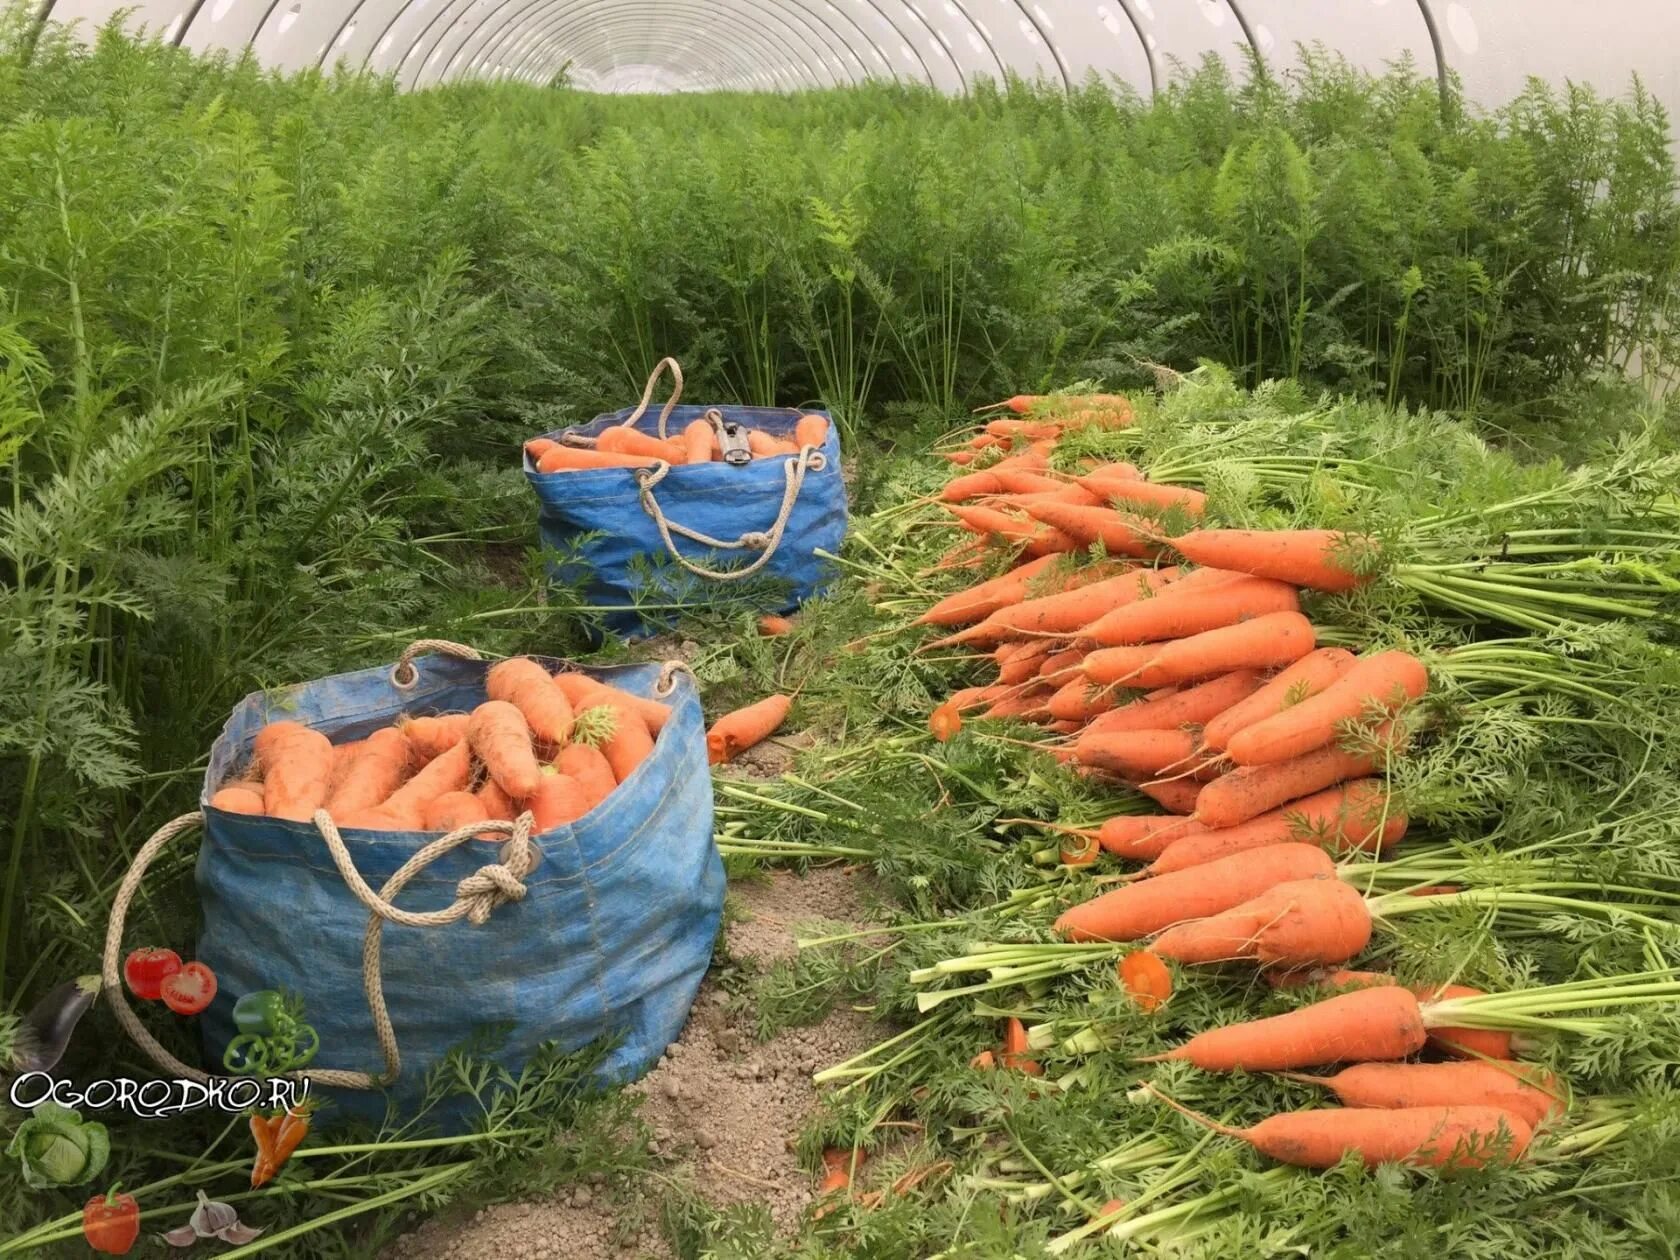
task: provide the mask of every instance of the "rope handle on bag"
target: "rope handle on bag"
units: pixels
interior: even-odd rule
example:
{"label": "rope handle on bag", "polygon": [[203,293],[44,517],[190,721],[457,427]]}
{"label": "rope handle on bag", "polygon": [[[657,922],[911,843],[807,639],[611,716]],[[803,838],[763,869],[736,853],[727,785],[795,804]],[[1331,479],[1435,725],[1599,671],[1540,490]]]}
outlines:
{"label": "rope handle on bag", "polygon": [[[498,906],[522,899],[527,891],[522,881],[541,856],[529,841],[534,819],[528,811],[514,821],[486,820],[468,824],[421,847],[375,894],[356,869],[335,824],[323,809],[312,818],[348,888],[371,911],[363,942],[362,974],[366,996],[385,1068],[381,1075],[342,1069],[304,1069],[286,1073],[286,1077],[347,1089],[379,1089],[394,1082],[401,1074],[400,1053],[384,999],[381,975],[382,929],[387,920],[406,926],[440,926],[464,918],[481,926]],[[146,1029],[127,1002],[119,972],[124,927],[129,906],[152,861],[173,838],[204,822],[203,812],[194,810],[163,825],[144,844],[125,875],[110,912],[102,963],[102,984],[114,1015],[132,1040],[164,1073],[206,1084],[212,1077],[175,1059]],[[441,910],[419,913],[399,909],[390,901],[415,876],[437,858],[485,832],[506,833],[510,838],[500,851],[498,862],[487,864],[457,883],[455,901]]]}
{"label": "rope handle on bag", "polygon": [[[362,981],[385,1069],[380,1075],[341,1069],[302,1069],[283,1074],[290,1079],[307,1078],[330,1088],[377,1089],[393,1083],[401,1074],[400,1052],[384,998],[382,982],[382,933],[386,921],[409,927],[439,927],[464,919],[481,927],[499,907],[523,899],[527,891],[523,881],[541,860],[540,850],[530,841],[535,820],[529,810],[513,821],[487,820],[471,823],[429,842],[415,853],[375,892],[360,874],[334,821],[325,810],[316,810],[312,820],[348,889],[370,912],[363,940]],[[140,849],[121,882],[110,913],[101,965],[102,987],[119,1025],[162,1072],[204,1084],[211,1076],[176,1059],[146,1029],[125,998],[120,973],[123,936],[128,910],[152,862],[171,840],[205,821],[202,811],[192,811],[163,824]],[[392,901],[408,882],[444,854],[487,833],[508,835],[496,862],[483,865],[457,883],[454,902],[438,911],[416,912],[400,909]],[[417,640],[401,653],[391,672],[392,685],[405,689],[419,682],[413,659],[426,652],[440,652],[471,660],[483,659],[473,647],[445,640]],[[664,661],[653,689],[660,698],[673,692],[678,673],[693,673],[685,661]]]}
{"label": "rope handle on bag", "polygon": [[669,368],[673,378],[672,393],[659,414],[658,433],[661,440],[668,438],[668,421],[680,398],[684,385],[684,379],[680,366],[673,357],[664,357],[655,367],[648,380],[639,404],[630,416],[622,423],[622,427],[633,427],[647,411],[658,379]]}
{"label": "rope handle on bag", "polygon": [[[720,540],[669,521],[652,491],[671,470],[671,464],[661,461],[652,468],[635,470],[642,509],[654,522],[671,557],[690,573],[706,579],[726,582],[744,579],[768,564],[779,547],[808,471],[823,471],[827,459],[817,447],[802,448],[797,458],[789,457],[784,464],[786,486],[778,512],[768,531],[748,531],[733,541]],[[677,548],[672,534],[681,536],[701,546],[716,550],[759,550],[761,554],[747,567],[725,571],[712,569],[687,558]]]}
{"label": "rope handle on bag", "polygon": [[[469,824],[431,841],[416,852],[375,892],[360,874],[334,821],[325,810],[317,810],[311,818],[348,889],[371,912],[363,941],[362,978],[385,1069],[381,1075],[338,1069],[307,1069],[284,1074],[291,1079],[307,1078],[329,1087],[376,1090],[395,1081],[401,1073],[400,1053],[383,994],[381,965],[383,924],[391,922],[410,927],[439,927],[465,918],[476,926],[484,924],[497,907],[522,899],[527,891],[522,881],[540,859],[540,852],[530,842],[534,819],[528,811],[514,821],[486,820]],[[162,825],[139,850],[120,885],[110,913],[102,961],[102,985],[116,1019],[131,1039],[164,1073],[206,1084],[210,1075],[176,1060],[146,1029],[127,1002],[119,972],[127,912],[152,861],[173,838],[204,822],[203,811],[193,811]],[[392,900],[419,873],[444,854],[486,833],[508,835],[496,862],[486,864],[457,883],[454,902],[438,911],[416,912],[399,909]],[[421,654],[442,653],[469,660],[483,659],[472,647],[447,640],[424,639],[413,642],[401,652],[390,673],[390,684],[405,691],[419,683],[414,661]]]}

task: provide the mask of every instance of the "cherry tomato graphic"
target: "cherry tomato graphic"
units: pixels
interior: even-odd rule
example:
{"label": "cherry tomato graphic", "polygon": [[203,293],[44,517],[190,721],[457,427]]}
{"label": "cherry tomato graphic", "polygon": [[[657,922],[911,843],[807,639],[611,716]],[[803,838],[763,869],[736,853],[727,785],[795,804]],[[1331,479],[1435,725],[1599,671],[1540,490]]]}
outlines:
{"label": "cherry tomato graphic", "polygon": [[126,957],[123,970],[125,982],[134,996],[142,1000],[155,1001],[159,999],[164,981],[181,970],[182,962],[176,951],[162,948],[141,948],[133,951]]}
{"label": "cherry tomato graphic", "polygon": [[217,981],[211,969],[198,961],[187,964],[162,982],[161,997],[170,1010],[180,1015],[196,1015],[206,1009],[214,998],[217,990]]}

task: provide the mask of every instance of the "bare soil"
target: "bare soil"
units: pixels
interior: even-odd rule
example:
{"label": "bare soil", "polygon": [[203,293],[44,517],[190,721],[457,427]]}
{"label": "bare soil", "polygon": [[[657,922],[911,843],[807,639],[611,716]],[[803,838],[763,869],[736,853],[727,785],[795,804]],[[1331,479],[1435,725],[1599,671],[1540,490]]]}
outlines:
{"label": "bare soil", "polygon": [[[782,1234],[793,1232],[814,1196],[814,1176],[800,1165],[794,1150],[798,1135],[818,1104],[811,1073],[852,1056],[881,1038],[869,1019],[847,1009],[836,1010],[815,1026],[787,1030],[765,1044],[754,1041],[750,1025],[729,1015],[726,994],[708,979],[679,1040],[644,1079],[628,1088],[644,1097],[642,1116],[654,1133],[652,1152],[666,1162],[665,1172],[716,1207],[762,1203]],[[656,1186],[646,1182],[617,1191],[603,1184],[567,1187],[546,1200],[494,1206],[465,1219],[435,1219],[391,1247],[385,1260],[625,1260],[669,1260],[672,1254],[658,1227]],[[797,928],[816,921],[864,925],[868,876],[828,867],[802,877],[783,871],[731,887],[731,905],[740,914],[727,928],[723,949],[730,958],[766,967],[794,953]]]}

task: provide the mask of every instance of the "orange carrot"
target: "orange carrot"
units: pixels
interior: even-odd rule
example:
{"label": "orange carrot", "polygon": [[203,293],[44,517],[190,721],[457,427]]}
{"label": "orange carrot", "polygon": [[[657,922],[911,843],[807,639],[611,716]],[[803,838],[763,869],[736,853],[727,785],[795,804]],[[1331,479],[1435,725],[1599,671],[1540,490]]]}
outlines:
{"label": "orange carrot", "polygon": [[934,709],[930,715],[929,728],[936,741],[943,743],[955,737],[962,727],[962,720],[959,710],[951,700]]}
{"label": "orange carrot", "polygon": [[608,703],[624,706],[639,716],[650,734],[656,737],[663,729],[671,714],[671,706],[601,682],[586,674],[565,671],[555,673],[554,679],[576,711],[587,706]]}
{"label": "orange carrot", "polygon": [[1147,697],[1099,716],[1089,729],[1097,735],[1121,731],[1168,728],[1208,722],[1253,692],[1260,682],[1260,674],[1252,670],[1237,670],[1155,699]]}
{"label": "orange carrot", "polygon": [[1196,799],[1195,816],[1210,828],[1233,827],[1282,805],[1351,779],[1368,777],[1379,770],[1383,752],[1348,752],[1328,746],[1286,761],[1260,766],[1241,768],[1204,786]]}
{"label": "orange carrot", "polygon": [[687,451],[686,444],[661,439],[624,425],[615,425],[602,430],[596,439],[595,452],[644,457],[659,461],[678,463],[686,461]]}
{"label": "orange carrot", "polygon": [[799,448],[792,442],[777,438],[763,431],[753,429],[748,431],[748,447],[755,458],[771,458],[785,455],[798,454]]}
{"label": "orange carrot", "polygon": [[620,784],[626,781],[654,750],[654,739],[646,725],[634,710],[617,698],[621,693],[604,689],[598,696],[601,703],[592,705],[589,711],[604,710],[612,715],[598,746],[613,772],[615,781]]}
{"label": "orange carrot", "polygon": [[1278,612],[1164,644],[1127,682],[1142,688],[1194,681],[1240,669],[1264,670],[1290,665],[1314,649],[1316,632],[1310,620],[1296,612]]}
{"label": "orange carrot", "polygon": [[210,798],[209,806],[225,812],[249,815],[263,815],[265,806],[262,784],[253,782],[235,782],[224,785]]}
{"label": "orange carrot", "polygon": [[1207,722],[1202,734],[1203,748],[1210,752],[1223,752],[1231,735],[1247,726],[1274,716],[1320,692],[1347,672],[1358,658],[1342,647],[1319,648],[1278,673],[1246,699],[1237,703]]}
{"label": "orange carrot", "polygon": [[560,445],[556,440],[544,437],[540,437],[526,441],[523,446],[524,452],[534,462],[539,461],[544,454]]}
{"label": "orange carrot", "polygon": [[425,806],[422,813],[423,828],[428,831],[452,832],[461,827],[486,820],[489,815],[484,803],[472,793],[463,790],[443,793]]}
{"label": "orange carrot", "polygon": [[1283,882],[1337,874],[1334,862],[1321,848],[1287,843],[1239,855],[1192,870],[1130,883],[1068,909],[1055,921],[1055,931],[1076,941],[1140,939],[1180,922],[1220,914]]}
{"label": "orange carrot", "polygon": [[1418,658],[1401,651],[1384,651],[1361,659],[1330,686],[1281,713],[1236,732],[1227,743],[1227,753],[1241,766],[1275,763],[1333,744],[1343,723],[1392,712],[1423,695],[1428,686],[1428,672]]}
{"label": "orange carrot", "polygon": [[704,419],[696,419],[688,424],[683,431],[682,439],[686,464],[699,464],[709,462],[713,459],[717,444],[716,434],[712,425]]}
{"label": "orange carrot", "polygon": [[569,775],[558,773],[543,774],[540,785],[528,800],[527,805],[533,816],[534,831],[541,833],[574,821],[590,811],[589,795],[580,783]]}
{"label": "orange carrot", "polygon": [[537,472],[548,473],[621,468],[653,467],[657,461],[649,457],[562,446],[557,446],[544,454],[537,462]]}
{"label": "orange carrot", "polygon": [[1060,552],[1072,552],[1080,549],[1076,540],[1058,530],[1040,523],[1025,521],[988,507],[951,505],[947,508],[967,528],[977,533],[996,538],[1013,545],[1023,545],[1028,555],[1039,556]]}
{"label": "orange carrot", "polygon": [[1254,578],[1188,584],[1185,577],[1152,599],[1137,601],[1113,611],[1085,627],[1082,636],[1109,647],[1177,639],[1231,625],[1270,613],[1299,611],[1299,599],[1294,587],[1284,583]]}
{"label": "orange carrot", "polygon": [[574,718],[573,709],[567,697],[544,667],[529,658],[513,657],[498,663],[489,670],[486,679],[486,694],[490,700],[510,703],[519,710],[536,739],[555,745],[562,745],[570,739]]}
{"label": "orange carrot", "polygon": [[1151,780],[1169,767],[1183,761],[1193,753],[1196,741],[1189,732],[1181,730],[1144,730],[1082,735],[1075,744],[1075,755],[1080,764],[1095,766],[1126,777]]}
{"label": "orange carrot", "polygon": [[1136,790],[1152,799],[1163,808],[1175,814],[1190,815],[1194,813],[1201,785],[1192,781],[1166,781],[1154,783],[1143,783],[1134,785]]}
{"label": "orange carrot", "polygon": [[295,722],[281,721],[265,726],[253,742],[253,754],[263,773],[264,813],[269,816],[296,821],[308,821],[323,804],[330,786],[333,758],[332,745],[325,735]]}
{"label": "orange carrot", "polygon": [[457,743],[421,768],[380,805],[345,820],[345,825],[359,825],[350,819],[363,817],[370,812],[389,818],[389,829],[417,831],[424,829],[424,811],[426,806],[443,794],[466,790],[471,780],[472,753],[466,740]]}
{"label": "orange carrot", "polygon": [[514,802],[493,779],[486,778],[485,782],[478,788],[474,794],[485,808],[487,818],[513,822],[520,811]]}
{"label": "orange carrot", "polygon": [[1183,834],[1165,848],[1147,870],[1153,875],[1182,870],[1250,849],[1292,841],[1318,844],[1335,855],[1355,850],[1385,850],[1403,838],[1409,821],[1403,813],[1391,812],[1383,780],[1363,777],[1292,802],[1234,826]]}
{"label": "orange carrot", "polygon": [[1116,608],[1148,596],[1168,584],[1178,574],[1176,569],[1146,569],[1124,573],[1070,590],[1023,601],[1000,609],[976,625],[950,638],[953,643],[981,642],[1024,635],[1068,634],[1080,630]]}
{"label": "orange carrot", "polygon": [[1427,1040],[1423,1013],[1415,996],[1399,986],[1375,986],[1334,996],[1280,1015],[1230,1025],[1200,1033],[1172,1051],[1139,1061],[1188,1061],[1204,1071],[1274,1071],[1349,1062],[1404,1059],[1420,1051]]}
{"label": "orange carrot", "polygon": [[826,417],[816,414],[808,413],[801,416],[795,426],[795,442],[801,448],[820,448],[825,444],[829,430],[829,423]]}
{"label": "orange carrot", "polygon": [[998,474],[991,468],[953,477],[941,490],[938,498],[944,503],[962,503],[976,498],[1003,493],[1004,489]]}
{"label": "orange carrot", "polygon": [[1071,720],[1077,724],[1076,728],[1112,709],[1118,693],[1112,690],[1096,687],[1081,675],[1064,684],[1050,697],[1046,707],[1051,716],[1058,720]]}
{"label": "orange carrot", "polygon": [[1107,687],[1131,678],[1154,657],[1159,648],[1157,644],[1145,644],[1096,649],[1087,653],[1081,667],[1086,678],[1091,684]]}
{"label": "orange carrot", "polygon": [[507,701],[487,700],[474,710],[468,723],[466,743],[484,765],[490,776],[515,800],[526,798],[535,792],[540,783],[540,769],[533,750],[531,730],[521,710]]}
{"label": "orange carrot", "polygon": [[1027,514],[1087,547],[1100,542],[1108,553],[1137,557],[1149,557],[1157,548],[1146,532],[1147,526],[1137,519],[1104,506],[1091,506],[1061,501],[1040,501],[1022,505]]}
{"label": "orange carrot", "polygon": [[1051,657],[1053,645],[1050,641],[1038,640],[1024,645],[1005,645],[1013,650],[997,657],[1000,665],[998,680],[1001,685],[1010,686],[1036,678],[1045,661]]}
{"label": "orange carrot", "polygon": [[453,713],[439,716],[403,717],[398,719],[397,727],[406,737],[416,763],[428,762],[465,738],[469,715],[464,713]]}
{"label": "orange carrot", "polygon": [[[1141,507],[1156,511],[1176,509],[1193,518],[1200,518],[1205,511],[1206,497],[1204,493],[1184,487],[1163,485],[1138,477],[1102,472],[1088,472],[1076,478],[1083,486],[1102,496],[1106,503],[1110,501],[1133,507]],[[1217,567],[1235,568],[1223,565]]]}
{"label": "orange carrot", "polygon": [[610,762],[601,750],[590,745],[578,743],[569,745],[557,757],[555,764],[560,773],[575,779],[583,790],[588,803],[587,809],[592,809],[611,794],[617,785],[618,780]]}
{"label": "orange carrot", "polygon": [[365,739],[333,745],[333,762],[329,783],[328,798],[329,802],[353,763],[362,751],[366,743]]}
{"label": "orange carrot", "polygon": [[731,761],[741,752],[758,744],[769,737],[785,720],[792,702],[791,697],[778,694],[726,714],[713,723],[706,736],[710,763],[715,765]]}
{"label": "orange carrot", "polygon": [[1172,990],[1171,975],[1164,963],[1154,953],[1144,950],[1130,953],[1116,965],[1120,981],[1134,1003],[1144,1012],[1152,1014],[1170,997]]}
{"label": "orange carrot", "polygon": [[1278,884],[1227,911],[1174,926],[1155,937],[1150,947],[1157,955],[1184,963],[1209,963],[1244,959],[1287,970],[1346,962],[1368,945],[1374,923],[1366,900],[1358,891],[1334,875],[1322,876]]}
{"label": "orange carrot", "polygon": [[1292,530],[1264,531],[1230,530],[1196,530],[1171,540],[1171,546],[1191,562],[1237,570],[1317,590],[1341,593],[1369,581],[1354,571],[1369,564],[1377,548],[1371,539],[1330,530]]}
{"label": "orange carrot", "polygon": [[1428,1106],[1489,1106],[1510,1112],[1532,1128],[1565,1111],[1564,1088],[1552,1074],[1534,1065],[1504,1065],[1476,1062],[1449,1062],[1441,1063],[1364,1063],[1325,1077],[1285,1072],[1287,1078],[1331,1090],[1344,1107],[1391,1110]]}
{"label": "orange carrot", "polygon": [[1025,596],[1029,583],[1056,560],[1056,556],[1042,556],[1001,575],[944,598],[916,619],[913,624],[949,626],[963,625],[981,620],[999,609],[1021,601]]}
{"label": "orange carrot", "polygon": [[792,633],[794,626],[792,621],[783,616],[772,614],[767,614],[760,617],[757,622],[758,633],[765,637],[782,637]]}
{"label": "orange carrot", "polygon": [[1200,831],[1200,826],[1186,816],[1170,815],[1120,815],[1107,819],[1095,830],[1042,823],[1036,825],[1061,833],[1083,837],[1094,841],[1106,852],[1125,859],[1140,860],[1154,856],[1177,837]]}
{"label": "orange carrot", "polygon": [[363,743],[360,755],[356,758],[337,787],[327,798],[324,807],[336,819],[382,804],[401,785],[410,768],[412,754],[408,738],[400,727],[388,727],[376,731]]}
{"label": "orange carrot", "polygon": [[1502,1162],[1520,1159],[1532,1138],[1532,1129],[1514,1113],[1488,1106],[1431,1106],[1380,1111],[1346,1108],[1326,1108],[1278,1113],[1249,1128],[1232,1128],[1165,1100],[1215,1132],[1248,1143],[1264,1155],[1290,1166],[1320,1169],[1333,1168],[1351,1153],[1369,1168],[1391,1163],[1420,1167],[1475,1168],[1490,1162],[1490,1148],[1497,1148]]}
{"label": "orange carrot", "polygon": [[[1429,1041],[1439,1049],[1460,1058],[1507,1060],[1513,1058],[1512,1034],[1508,1031],[1450,1026],[1430,1026]],[[1421,1001],[1428,1001],[1480,996],[1483,991],[1469,986],[1452,984],[1444,986],[1413,986],[1411,990]]]}
{"label": "orange carrot", "polygon": [[1105,481],[1121,478],[1135,479],[1141,477],[1141,472],[1135,465],[1122,461],[1096,463],[1085,469],[1082,475],[1091,477],[1095,480]]}
{"label": "orange carrot", "polygon": [[1028,1055],[1029,1046],[1028,1037],[1022,1022],[1016,1016],[1006,1019],[1003,1049],[998,1061],[1003,1068],[1017,1070],[1032,1076],[1042,1076],[1042,1067]]}

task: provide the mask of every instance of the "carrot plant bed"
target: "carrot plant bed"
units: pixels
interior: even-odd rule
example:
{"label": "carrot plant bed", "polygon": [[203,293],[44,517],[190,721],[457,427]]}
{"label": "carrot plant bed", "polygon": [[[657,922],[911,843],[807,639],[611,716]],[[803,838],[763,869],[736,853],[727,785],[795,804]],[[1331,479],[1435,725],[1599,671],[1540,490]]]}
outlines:
{"label": "carrot plant bed", "polygon": [[1680,559],[1680,464],[1655,420],[1575,466],[1527,463],[1488,447],[1459,422],[1266,387],[1249,394],[1206,367],[1153,398],[1018,398],[891,469],[892,500],[858,523],[845,559],[856,586],[798,628],[789,661],[808,672],[799,713],[836,733],[777,784],[720,785],[721,844],[731,861],[870,862],[902,909],[865,931],[809,934],[789,972],[763,988],[762,1024],[785,992],[824,989],[870,1009],[892,1032],[870,1050],[816,1072],[828,1109],[804,1141],[812,1170],[831,1191],[793,1255],[1075,1255],[1124,1241],[1146,1252],[1467,1255],[1649,1255],[1678,1205],[1668,1173],[1680,1151],[1672,1046],[1680,1029]]}

